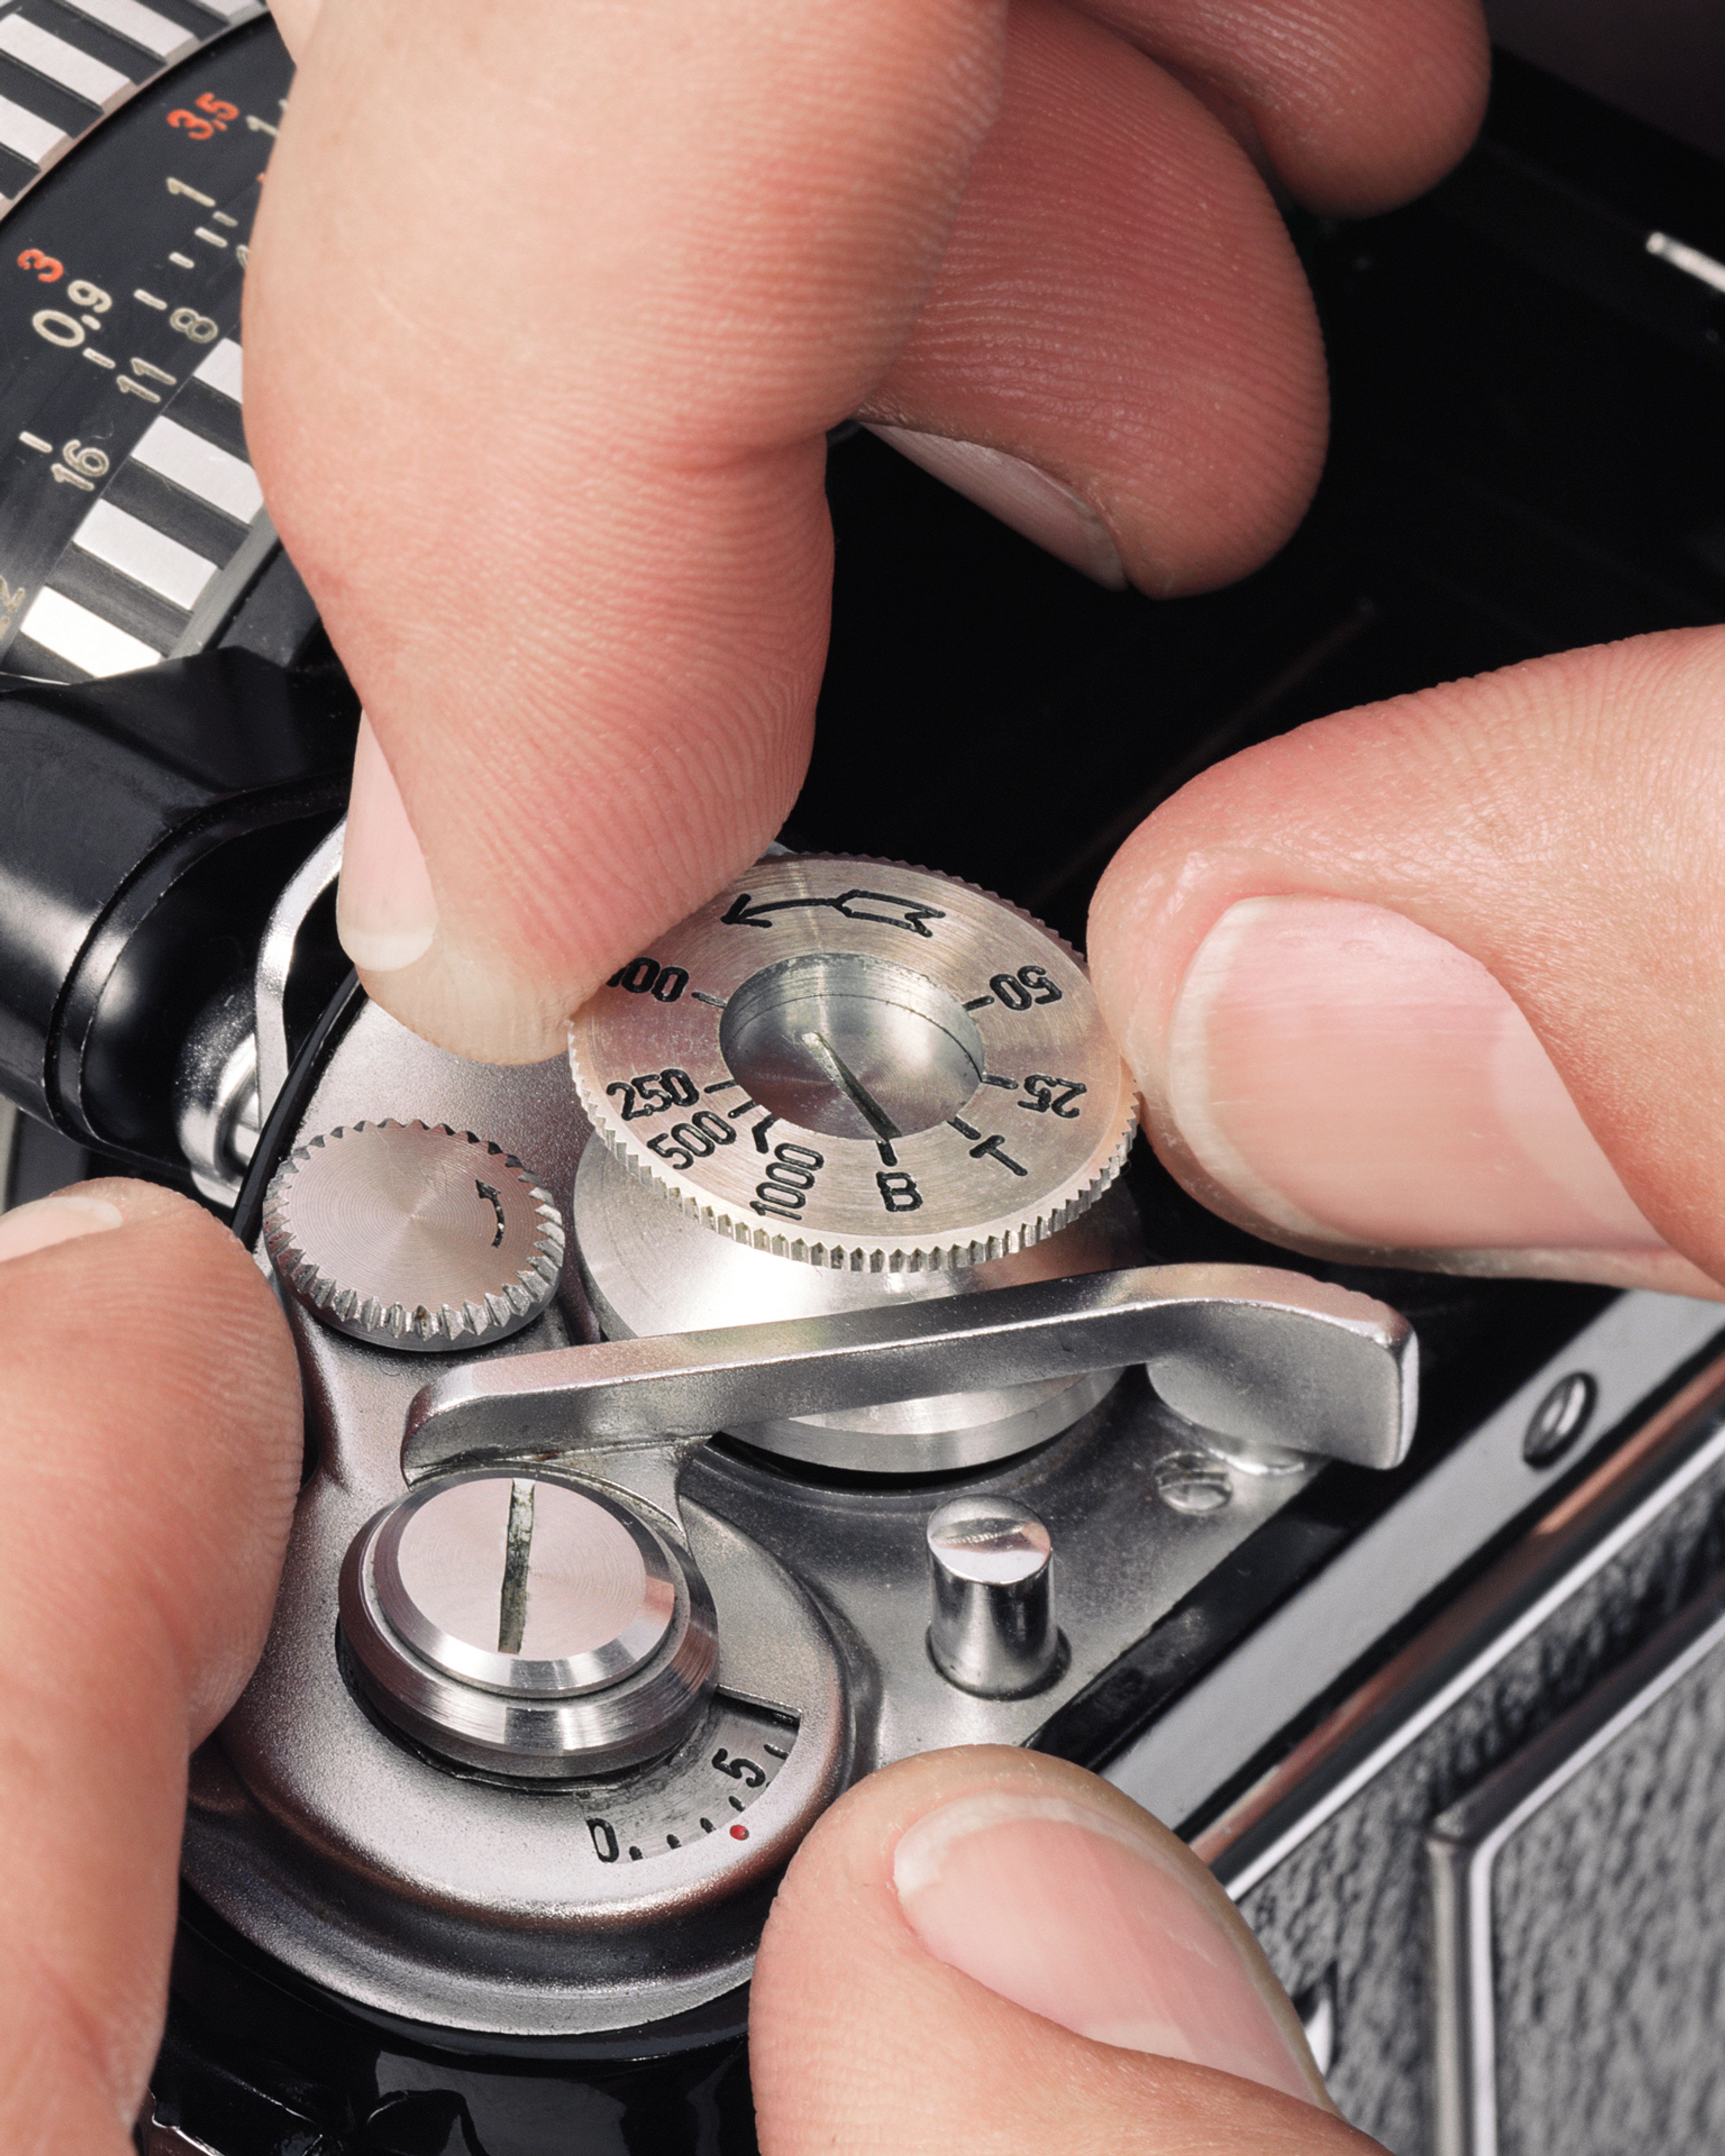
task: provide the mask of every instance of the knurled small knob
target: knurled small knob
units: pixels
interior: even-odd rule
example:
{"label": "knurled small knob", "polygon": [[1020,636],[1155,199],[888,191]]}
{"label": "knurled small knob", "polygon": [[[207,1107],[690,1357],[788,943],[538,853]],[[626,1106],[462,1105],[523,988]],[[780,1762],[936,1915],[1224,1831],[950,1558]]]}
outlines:
{"label": "knurled small knob", "polygon": [[551,1198],[511,1154],[469,1132],[387,1120],[336,1128],[295,1148],[273,1179],[264,1204],[264,1240],[270,1255],[289,1291],[323,1323],[354,1337],[396,1349],[437,1353],[487,1346],[521,1329],[542,1314],[555,1295],[564,1252],[563,1220]]}

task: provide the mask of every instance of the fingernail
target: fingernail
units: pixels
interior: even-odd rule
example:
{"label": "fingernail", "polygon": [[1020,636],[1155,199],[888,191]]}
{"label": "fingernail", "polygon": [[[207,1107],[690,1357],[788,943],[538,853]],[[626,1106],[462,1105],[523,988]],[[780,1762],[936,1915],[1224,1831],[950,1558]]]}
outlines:
{"label": "fingernail", "polygon": [[1079,494],[1031,464],[989,447],[897,427],[877,424],[869,429],[911,461],[1065,563],[1109,589],[1124,589],[1127,581],[1121,557],[1105,521]]}
{"label": "fingernail", "polygon": [[1178,990],[1168,1043],[1168,1100],[1174,1126],[1199,1165],[1242,1204],[1287,1233],[1387,1250],[1430,1253],[1665,1251],[1667,1246],[1629,1197],[1526,1019],[1499,983],[1475,958],[1400,915],[1363,903],[1332,898],[1284,896],[1241,901],[1224,915],[1200,947]]}
{"label": "fingernail", "polygon": [[28,1202],[0,1216],[0,1261],[24,1255],[78,1238],[121,1226],[124,1217],[119,1209],[105,1200],[76,1194],[59,1194]]}
{"label": "fingernail", "polygon": [[369,973],[390,973],[411,964],[428,951],[437,931],[438,914],[424,854],[408,820],[398,787],[367,719],[362,718],[358,732],[337,901],[337,927],[342,946],[357,966]]}
{"label": "fingernail", "polygon": [[905,1833],[894,1855],[893,1879],[906,1921],[931,1953],[1002,1996],[1091,2040],[1219,2069],[1318,2104],[1327,2100],[1291,2006],[1223,1899],[1126,1823],[1065,1799],[995,1790],[961,1798],[925,1815]]}

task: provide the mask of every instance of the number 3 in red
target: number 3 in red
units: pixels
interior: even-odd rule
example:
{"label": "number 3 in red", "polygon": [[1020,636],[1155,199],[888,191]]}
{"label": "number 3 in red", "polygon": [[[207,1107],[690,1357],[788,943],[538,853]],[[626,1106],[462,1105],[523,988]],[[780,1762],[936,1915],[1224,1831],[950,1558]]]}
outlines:
{"label": "number 3 in red", "polygon": [[58,259],[48,255],[39,249],[30,248],[18,257],[18,267],[39,272],[39,281],[48,285],[57,281],[64,273],[64,264]]}

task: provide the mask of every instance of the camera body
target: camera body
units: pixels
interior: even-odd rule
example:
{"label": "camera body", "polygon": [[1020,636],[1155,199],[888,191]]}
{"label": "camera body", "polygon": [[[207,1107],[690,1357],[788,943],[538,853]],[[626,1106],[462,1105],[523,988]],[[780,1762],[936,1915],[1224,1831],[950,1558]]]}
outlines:
{"label": "camera body", "polygon": [[[13,229],[99,298],[158,290],[146,240],[203,281],[138,316],[142,398],[67,362],[67,286],[23,294],[8,393],[35,413],[0,500],[12,576],[0,729],[52,793],[115,808],[0,829],[0,1065],[14,1099],[9,1202],[111,1162],[197,1189],[277,1267],[308,1378],[310,1466],[277,1629],[253,1690],[197,1761],[169,2028],[139,2142],[156,2156],[752,2148],[744,2046],[748,1958],[777,1876],[820,1806],[871,1765],[945,1743],[1026,1742],[1100,1770],[1190,1839],[1236,1897],[1295,1999],[1343,2112],[1401,2156],[1717,2140],[1717,1867],[1725,1344],[1714,1307],[1642,1294],[1301,1265],[1204,1213],[1139,1147],[1092,1210],[936,1275],[911,1231],[948,1202],[914,1163],[915,1114],[858,1135],[882,1213],[879,1265],[796,1255],[832,1147],[737,1121],[701,1055],[686,947],[644,955],[593,1006],[675,1028],[614,1067],[655,1156],[603,1122],[611,1063],[485,1070],[417,1043],[344,982],[330,912],[353,702],[261,511],[227,465],[185,460],[183,435],[243,464],[233,359],[250,171],[160,163],[171,111],[208,116],[213,160],[268,136],[288,74],[268,23],[169,0],[184,34],[146,58],[74,26],[80,49],[136,86],[18,196]],[[846,952],[928,978],[971,886],[1026,911],[976,916],[978,1070],[1013,1070],[993,1126],[939,1096],[950,1158],[1004,1189],[1067,1107],[1101,1099],[1107,1066],[1001,1061],[1015,1025],[1069,1021],[1084,992],[1062,957],[1112,848],[1197,769],[1312,716],[1548,650],[1717,615],[1724,579],[1717,402],[1725,213],[1709,159],[1512,60],[1481,148],[1425,203],[1364,225],[1298,224],[1336,373],[1336,448],[1317,506],[1281,557],[1235,590],[1164,606],[1091,588],[858,433],[830,451],[839,580],[815,762],[777,858],[696,921],[717,941],[818,958],[830,1005]],[[425,1143],[481,1146],[471,1184],[521,1245],[524,1306],[427,1349],[331,1317],[290,1249],[293,1188],[366,1130],[422,1126]],[[416,1632],[412,1538],[434,1502],[492,1508],[506,1595],[527,1490],[536,1526],[640,1566],[639,1639],[593,1677],[571,1643],[546,1691],[486,1721],[442,1629]],[[1024,1340],[1128,1319],[1089,1390],[1053,1406]],[[681,1130],[758,1175],[748,1247],[678,1207],[709,1163]],[[1347,1457],[1289,1445],[1284,1352],[1358,1419]],[[947,1562],[980,1518],[1022,1573],[1005,1601]],[[99,503],[199,554],[210,573],[178,591],[131,526],[87,522]],[[1250,1334],[1259,1404],[1219,1394],[1216,1325]],[[173,229],[140,237],[118,208],[127,160]],[[1396,1313],[1419,1339],[1424,1398],[1411,1450],[1399,1442],[1408,1359]],[[1015,1346],[960,1337],[978,1304],[1012,1314]],[[754,1072],[739,1018],[711,1069]],[[672,1401],[696,1364],[710,1424]],[[317,1854],[339,1799],[346,1868]],[[841,1350],[873,1373],[839,1400]],[[758,1023],[814,1033],[783,998]],[[915,753],[878,753],[882,710]]]}

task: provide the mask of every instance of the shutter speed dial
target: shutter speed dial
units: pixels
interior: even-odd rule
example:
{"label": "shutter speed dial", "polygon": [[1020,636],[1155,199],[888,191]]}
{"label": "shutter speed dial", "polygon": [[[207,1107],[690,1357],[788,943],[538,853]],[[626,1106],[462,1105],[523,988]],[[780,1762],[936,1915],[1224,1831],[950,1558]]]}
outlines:
{"label": "shutter speed dial", "polygon": [[669,1202],[732,1240],[826,1268],[898,1273],[977,1265],[1029,1248],[1074,1222],[1117,1177],[1131,1141],[1136,1106],[1132,1078],[1106,1030],[1081,960],[1061,940],[1017,910],[972,886],[912,867],[819,857],[772,858],[612,978],[572,1024],[570,1060],[584,1109],[614,1156]]}

